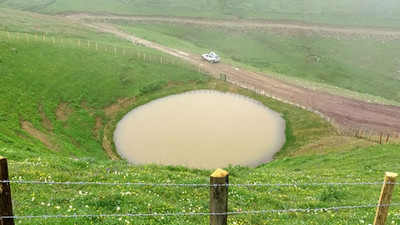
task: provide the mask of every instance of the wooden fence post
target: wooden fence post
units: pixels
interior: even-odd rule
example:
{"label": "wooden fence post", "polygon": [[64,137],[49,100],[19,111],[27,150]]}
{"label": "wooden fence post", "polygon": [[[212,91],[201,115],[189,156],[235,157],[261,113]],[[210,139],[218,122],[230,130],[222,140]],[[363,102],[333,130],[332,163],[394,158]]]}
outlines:
{"label": "wooden fence post", "polygon": [[383,132],[380,133],[379,144],[382,144],[382,140]]}
{"label": "wooden fence post", "polygon": [[370,131],[370,133],[368,137],[368,140],[371,140],[372,131]]}
{"label": "wooden fence post", "polygon": [[386,143],[390,142],[389,141],[390,134],[388,132],[386,139]]}
{"label": "wooden fence post", "polygon": [[[8,183],[0,183],[0,216],[13,216],[12,205],[11,193],[10,184]],[[7,159],[3,157],[0,156],[0,180],[4,181],[8,181],[9,179],[8,170]],[[12,218],[10,219],[0,219],[0,224],[3,225],[14,225],[14,219]]]}
{"label": "wooden fence post", "polygon": [[[210,213],[212,214],[227,213],[228,207],[228,191],[229,177],[229,173],[221,169],[217,169],[210,177]],[[210,215],[210,225],[227,225],[227,214],[222,215]]]}
{"label": "wooden fence post", "polygon": [[400,140],[400,132],[397,140],[397,146],[399,144]]}
{"label": "wooden fence post", "polygon": [[389,206],[388,206],[391,202],[391,198],[392,194],[398,174],[394,173],[386,172],[385,175],[384,182],[382,187],[375,218],[374,223],[374,225],[383,225],[385,224],[389,208]]}

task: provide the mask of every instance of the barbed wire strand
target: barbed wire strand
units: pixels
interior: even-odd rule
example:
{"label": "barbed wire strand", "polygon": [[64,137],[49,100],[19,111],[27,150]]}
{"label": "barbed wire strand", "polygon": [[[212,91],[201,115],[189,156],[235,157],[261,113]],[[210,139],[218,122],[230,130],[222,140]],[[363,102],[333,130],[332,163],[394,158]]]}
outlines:
{"label": "barbed wire strand", "polygon": [[142,217],[179,216],[216,216],[229,215],[252,214],[257,214],[280,213],[307,212],[324,212],[333,210],[336,211],[346,209],[376,208],[379,207],[400,206],[400,203],[390,203],[392,204],[378,205],[374,204],[354,206],[341,206],[321,208],[317,208],[311,209],[312,208],[298,209],[286,209],[276,210],[272,209],[270,210],[248,211],[241,211],[222,213],[149,213],[127,214],[109,214],[87,215],[40,215],[36,216],[32,215],[28,216],[0,216],[0,220],[3,219],[38,219],[42,218],[46,219],[51,218],[83,218],[114,217]]}
{"label": "barbed wire strand", "polygon": [[375,185],[390,184],[399,185],[400,183],[386,182],[388,183],[382,182],[366,182],[350,183],[346,182],[340,183],[265,183],[243,184],[190,184],[168,183],[130,183],[132,182],[121,183],[113,182],[115,183],[107,182],[79,182],[69,181],[65,182],[47,181],[28,181],[6,180],[1,180],[0,183],[4,183],[31,184],[38,184],[61,185],[97,185],[120,186],[173,186],[196,187],[216,187],[223,186],[240,187],[263,186],[273,186],[277,187],[284,186],[352,186],[371,185]]}

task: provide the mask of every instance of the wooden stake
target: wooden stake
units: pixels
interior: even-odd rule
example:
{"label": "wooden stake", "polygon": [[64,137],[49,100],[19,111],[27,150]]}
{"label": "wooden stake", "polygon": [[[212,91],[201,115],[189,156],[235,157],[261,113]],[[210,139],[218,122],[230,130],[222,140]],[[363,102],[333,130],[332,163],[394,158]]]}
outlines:
{"label": "wooden stake", "polygon": [[368,140],[371,140],[372,131],[371,130],[368,138]]}
{"label": "wooden stake", "polygon": [[400,132],[397,140],[397,143],[396,144],[398,145],[400,141]]}
{"label": "wooden stake", "polygon": [[386,139],[386,143],[390,142],[389,141],[390,134],[388,132]]}
{"label": "wooden stake", "polygon": [[[11,193],[10,183],[0,183],[0,215],[3,216],[13,216],[13,215]],[[7,159],[3,157],[0,156],[0,180],[8,181],[9,179],[8,170]],[[10,219],[4,219],[0,221],[0,225],[14,225],[14,219],[12,218]]]}
{"label": "wooden stake", "polygon": [[[228,191],[229,177],[229,173],[221,169],[217,169],[210,177],[210,213],[228,213]],[[227,225],[227,215],[210,215],[210,225]],[[222,186],[215,186],[220,185]]]}
{"label": "wooden stake", "polygon": [[144,51],[143,56],[144,61],[146,58],[146,53]]}
{"label": "wooden stake", "polygon": [[29,37],[27,33],[25,33],[27,43],[28,42],[30,42],[30,41]]}
{"label": "wooden stake", "polygon": [[396,135],[395,137],[396,131],[393,131],[393,133],[392,138],[394,144],[395,141],[395,139]]}
{"label": "wooden stake", "polygon": [[385,174],[384,183],[382,187],[381,192],[380,198],[378,203],[378,207],[376,211],[376,217],[375,215],[374,225],[384,225],[386,221],[388,213],[389,207],[388,205],[391,203],[391,198],[392,194],[398,174],[394,173],[386,172]]}
{"label": "wooden stake", "polygon": [[379,140],[379,144],[382,144],[382,140],[383,132],[381,131]]}

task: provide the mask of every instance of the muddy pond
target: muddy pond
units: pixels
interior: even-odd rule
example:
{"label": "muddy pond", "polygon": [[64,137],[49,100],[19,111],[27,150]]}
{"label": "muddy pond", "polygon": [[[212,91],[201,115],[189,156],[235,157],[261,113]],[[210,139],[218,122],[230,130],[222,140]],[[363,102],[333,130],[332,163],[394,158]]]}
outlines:
{"label": "muddy pond", "polygon": [[198,90],[170,96],[155,100],[147,104],[136,108],[123,117],[117,125],[114,135],[114,141],[118,153],[130,163],[135,164],[146,164],[151,163],[165,165],[179,165],[194,168],[214,169],[230,165],[256,166],[271,160],[273,156],[283,145],[285,141],[285,122],[279,113],[271,110],[257,101],[240,95],[209,90]]}

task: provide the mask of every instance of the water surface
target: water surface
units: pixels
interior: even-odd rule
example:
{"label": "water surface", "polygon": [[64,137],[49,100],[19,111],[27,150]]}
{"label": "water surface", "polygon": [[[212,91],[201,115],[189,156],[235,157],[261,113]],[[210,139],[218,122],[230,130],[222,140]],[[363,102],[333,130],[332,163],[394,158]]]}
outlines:
{"label": "water surface", "polygon": [[136,164],[153,163],[167,165],[180,165],[195,168],[204,168],[213,169],[230,165],[255,166],[270,161],[275,153],[281,148],[285,140],[285,123],[280,114],[264,106],[259,102],[240,95],[207,90],[203,90],[174,95],[159,99],[137,108],[128,113],[117,125],[114,135],[114,140],[118,153],[129,162]]}

